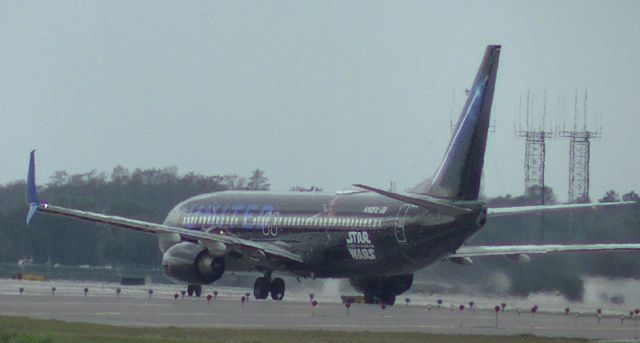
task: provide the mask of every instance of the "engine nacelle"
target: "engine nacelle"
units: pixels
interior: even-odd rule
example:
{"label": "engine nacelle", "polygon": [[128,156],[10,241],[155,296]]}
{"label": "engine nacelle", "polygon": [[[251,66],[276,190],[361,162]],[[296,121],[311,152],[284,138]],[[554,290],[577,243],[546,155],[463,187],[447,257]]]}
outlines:
{"label": "engine nacelle", "polygon": [[170,247],[163,255],[162,263],[164,272],[168,277],[191,284],[209,284],[219,279],[223,274],[225,270],[224,258],[212,256],[206,248],[194,243],[182,242]]}

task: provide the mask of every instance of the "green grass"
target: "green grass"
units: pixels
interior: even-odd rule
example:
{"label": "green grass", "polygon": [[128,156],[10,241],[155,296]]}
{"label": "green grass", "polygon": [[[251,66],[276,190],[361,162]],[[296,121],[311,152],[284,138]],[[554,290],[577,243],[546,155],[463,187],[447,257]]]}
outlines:
{"label": "green grass", "polygon": [[237,343],[256,343],[331,342],[398,342],[402,343],[419,342],[451,343],[463,341],[471,343],[482,342],[510,343],[515,342],[537,343],[568,342],[587,342],[586,340],[574,339],[542,338],[529,335],[511,336],[470,336],[436,335],[416,333],[345,332],[333,331],[238,329],[219,329],[163,327],[164,328],[146,327],[137,328],[80,323],[71,323],[53,320],[37,320],[19,317],[0,316],[0,343],[83,343],[88,342],[105,343],[109,342],[180,343],[224,342]]}

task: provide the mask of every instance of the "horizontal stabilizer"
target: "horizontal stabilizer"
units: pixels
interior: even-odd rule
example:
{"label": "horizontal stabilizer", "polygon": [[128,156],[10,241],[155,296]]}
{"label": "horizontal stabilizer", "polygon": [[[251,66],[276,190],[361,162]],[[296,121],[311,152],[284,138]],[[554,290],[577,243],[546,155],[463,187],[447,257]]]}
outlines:
{"label": "horizontal stabilizer", "polygon": [[576,204],[545,205],[533,206],[509,207],[493,208],[489,208],[487,213],[488,217],[500,217],[517,215],[554,212],[565,211],[575,209],[584,209],[589,208],[594,209],[600,207],[623,206],[628,206],[638,204],[632,201],[628,201],[626,202],[596,203]]}
{"label": "horizontal stabilizer", "polygon": [[454,258],[492,256],[505,256],[523,254],[571,253],[590,252],[604,252],[627,251],[640,251],[640,243],[614,243],[608,244],[570,244],[564,245],[560,244],[542,245],[507,245],[485,246],[464,246],[459,248],[456,253],[450,256]]}
{"label": "horizontal stabilizer", "polygon": [[424,208],[434,210],[446,215],[450,215],[457,216],[472,213],[471,210],[440,202],[434,199],[430,199],[425,196],[410,196],[387,191],[364,185],[358,184],[354,184],[355,187],[361,188],[387,197]]}

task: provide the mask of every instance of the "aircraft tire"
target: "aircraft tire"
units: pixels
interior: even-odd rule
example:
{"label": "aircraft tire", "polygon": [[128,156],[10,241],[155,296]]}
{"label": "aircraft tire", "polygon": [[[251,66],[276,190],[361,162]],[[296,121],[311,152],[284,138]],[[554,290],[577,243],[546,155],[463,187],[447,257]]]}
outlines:
{"label": "aircraft tire", "polygon": [[270,285],[270,289],[271,297],[273,300],[280,301],[283,299],[285,292],[285,283],[283,279],[281,278],[277,278],[273,279]]}
{"label": "aircraft tire", "polygon": [[378,298],[373,292],[369,292],[365,291],[364,294],[364,302],[367,304],[377,304],[378,302]]}
{"label": "aircraft tire", "polygon": [[258,277],[255,282],[254,285],[254,289],[253,293],[255,298],[259,300],[264,299],[266,299],[269,294],[270,283],[269,280],[263,277]]}
{"label": "aircraft tire", "polygon": [[390,293],[391,292],[383,292],[383,293],[380,298],[380,302],[386,304],[384,305],[392,306],[394,305],[396,298],[396,296],[395,295]]}
{"label": "aircraft tire", "polygon": [[190,297],[192,297],[194,293],[194,285],[188,284],[187,287],[187,295]]}
{"label": "aircraft tire", "polygon": [[202,293],[202,285],[195,285],[193,286],[194,290],[194,293],[196,297],[201,297]]}

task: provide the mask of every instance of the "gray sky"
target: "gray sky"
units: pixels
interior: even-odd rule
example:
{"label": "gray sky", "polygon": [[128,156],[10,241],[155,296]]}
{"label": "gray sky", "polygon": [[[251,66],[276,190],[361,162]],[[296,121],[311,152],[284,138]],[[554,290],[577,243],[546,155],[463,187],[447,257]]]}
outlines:
{"label": "gray sky", "polygon": [[[247,1],[241,2],[81,1],[51,2],[1,1],[0,6],[0,104],[2,160],[0,183],[25,178],[29,150],[38,147],[38,182],[46,183],[54,169],[77,173],[95,169],[109,172],[118,163],[130,169],[176,165],[183,172],[248,174],[257,167],[265,170],[274,190],[285,190],[294,185],[320,185],[330,192],[357,182],[384,187],[393,179],[402,190],[433,174],[449,140],[453,90],[459,94],[470,85],[487,44],[503,44],[493,112],[497,127],[488,146],[484,189],[488,195],[523,192],[524,141],[514,138],[514,126],[518,121],[519,97],[529,89],[536,93],[535,112],[541,107],[543,89],[549,93],[548,122],[560,124],[557,95],[565,93],[570,104],[575,88],[589,90],[589,113],[602,113],[603,138],[592,143],[592,198],[600,197],[607,189],[640,191],[639,115],[640,73],[640,1],[458,1]],[[556,139],[548,144],[547,183],[565,200],[568,180],[568,140]],[[458,116],[463,98],[460,94],[453,113]]]}

